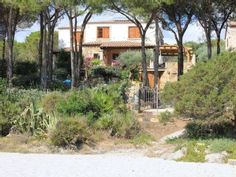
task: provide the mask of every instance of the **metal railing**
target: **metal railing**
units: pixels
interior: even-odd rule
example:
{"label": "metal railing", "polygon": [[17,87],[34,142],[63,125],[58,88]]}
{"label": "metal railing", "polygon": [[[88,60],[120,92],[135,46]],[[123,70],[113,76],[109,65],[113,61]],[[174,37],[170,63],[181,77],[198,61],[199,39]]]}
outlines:
{"label": "metal railing", "polygon": [[158,100],[158,96],[157,89],[155,88],[151,89],[153,88],[145,87],[141,87],[139,90],[138,99],[139,97],[138,103],[139,107],[139,111],[149,109],[157,109],[159,101]]}

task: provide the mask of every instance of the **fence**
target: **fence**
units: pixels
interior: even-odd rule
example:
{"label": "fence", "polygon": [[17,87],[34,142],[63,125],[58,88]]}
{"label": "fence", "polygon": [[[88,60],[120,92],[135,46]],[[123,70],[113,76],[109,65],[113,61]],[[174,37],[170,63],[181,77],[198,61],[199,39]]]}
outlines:
{"label": "fence", "polygon": [[158,98],[158,90],[155,88],[152,89],[148,87],[141,87],[139,90],[138,103],[139,107],[139,111],[149,109],[155,109],[157,108],[159,103]]}

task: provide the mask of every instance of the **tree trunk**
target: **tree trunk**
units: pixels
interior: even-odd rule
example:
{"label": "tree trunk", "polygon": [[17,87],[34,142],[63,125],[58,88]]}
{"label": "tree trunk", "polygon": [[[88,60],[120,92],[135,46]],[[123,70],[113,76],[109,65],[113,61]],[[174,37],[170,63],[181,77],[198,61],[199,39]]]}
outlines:
{"label": "tree trunk", "polygon": [[53,65],[54,63],[53,58],[54,44],[54,38],[55,30],[55,26],[53,26],[52,29],[51,33],[50,50],[51,50],[50,53],[50,58],[51,64],[50,68],[51,72],[51,79],[54,79],[52,78],[53,76]]}
{"label": "tree trunk", "polygon": [[44,24],[45,26],[43,30],[44,30],[43,35],[43,55],[42,66],[41,81],[41,85],[42,89],[46,91],[48,86],[48,74],[47,70],[48,60],[48,52],[47,48],[48,50],[47,41],[47,37],[46,24],[46,20],[44,16]]}
{"label": "tree trunk", "polygon": [[79,52],[78,64],[78,68],[79,78],[80,80],[80,74],[83,64],[83,44],[84,34],[86,27],[86,26],[88,22],[91,18],[92,17],[92,13],[90,12],[88,12],[85,17],[82,24],[81,29],[80,39],[79,44],[79,49],[78,54]]}
{"label": "tree trunk", "polygon": [[40,37],[39,44],[38,55],[39,59],[38,57],[39,69],[39,75],[41,79],[42,75],[41,77],[42,72],[42,68],[43,52],[43,44],[44,28],[44,23],[43,16],[43,12],[41,12],[40,15]]}
{"label": "tree trunk", "polygon": [[142,61],[143,77],[143,86],[145,86],[149,87],[149,82],[147,72],[147,66],[146,55],[145,42],[145,38],[146,34],[144,32],[141,37],[141,45]]}
{"label": "tree trunk", "polygon": [[5,72],[5,63],[4,65],[5,61],[5,57],[6,43],[6,38],[5,40],[6,36],[6,33],[4,36],[2,50],[2,64],[1,62],[2,71],[1,76],[2,74],[2,78],[4,78]]}
{"label": "tree trunk", "polygon": [[159,87],[158,83],[159,79],[159,61],[160,49],[159,32],[159,28],[158,19],[156,16],[155,21],[155,38],[156,44],[154,52],[154,58],[155,56],[154,61],[154,87],[156,90],[156,105],[154,105],[158,110],[159,100]]}
{"label": "tree trunk", "polygon": [[73,22],[73,18],[69,17],[70,31],[70,45],[71,49],[70,53],[71,63],[71,76],[72,84],[72,88],[76,88],[77,87],[76,74],[75,58],[74,45],[74,39],[73,35],[74,37],[73,29],[74,31]]}
{"label": "tree trunk", "polygon": [[217,54],[218,56],[221,52],[221,48],[220,43],[221,41],[220,34],[217,34]]}
{"label": "tree trunk", "polygon": [[211,37],[208,33],[206,39],[207,37],[207,51],[208,53],[207,52],[208,59],[211,59],[212,57],[212,46]]}
{"label": "tree trunk", "polygon": [[179,34],[179,39],[177,43],[178,45],[178,80],[180,80],[180,76],[182,76],[184,72],[184,50],[183,41],[183,37],[180,35]]}
{"label": "tree trunk", "polygon": [[80,71],[79,66],[80,60],[78,52],[78,44],[79,40],[78,42],[76,37],[77,27],[77,17],[75,17],[74,20],[74,31],[73,38],[75,47],[74,49],[74,53],[75,59],[74,57],[75,63],[75,75],[76,87],[78,86],[80,79]]}
{"label": "tree trunk", "polygon": [[53,45],[52,43],[53,39],[53,35],[54,31],[51,25],[50,21],[48,21],[48,30],[47,30],[48,32],[47,37],[48,35],[47,39],[47,43],[48,61],[47,67],[48,73],[48,83],[51,83],[52,81],[52,67],[53,61],[52,63],[53,55],[53,50],[52,52],[53,48],[52,49]]}
{"label": "tree trunk", "polygon": [[14,14],[13,9],[11,6],[9,10],[8,24],[7,37],[8,35],[7,39],[8,51],[7,55],[8,53],[7,60],[7,72],[8,86],[11,87],[13,86],[12,80],[13,76],[13,43],[14,45],[13,30],[14,21],[13,19],[14,17],[13,12]]}

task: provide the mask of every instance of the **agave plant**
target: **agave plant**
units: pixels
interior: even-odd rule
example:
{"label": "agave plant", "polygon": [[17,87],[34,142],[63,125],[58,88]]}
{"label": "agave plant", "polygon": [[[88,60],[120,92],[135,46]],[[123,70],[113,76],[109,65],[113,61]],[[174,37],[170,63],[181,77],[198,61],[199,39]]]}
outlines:
{"label": "agave plant", "polygon": [[42,108],[37,108],[34,102],[32,102],[20,115],[14,122],[16,129],[23,133],[27,133],[31,135],[42,135],[46,133],[50,128],[54,127],[57,121],[55,117],[56,116],[52,116],[45,113]]}

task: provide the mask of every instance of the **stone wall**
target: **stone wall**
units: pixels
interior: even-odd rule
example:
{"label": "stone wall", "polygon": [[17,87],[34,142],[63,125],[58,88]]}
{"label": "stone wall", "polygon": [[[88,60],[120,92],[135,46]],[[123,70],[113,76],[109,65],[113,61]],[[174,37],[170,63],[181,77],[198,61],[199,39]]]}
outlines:
{"label": "stone wall", "polygon": [[[176,82],[178,78],[177,79],[178,71],[178,65],[177,60],[167,60],[165,64],[165,68],[166,68],[161,77],[160,82],[160,88],[163,89],[166,83],[169,82]],[[194,65],[195,61],[195,57],[194,56],[192,61],[189,61],[185,60],[184,65],[184,73],[188,72]]]}

